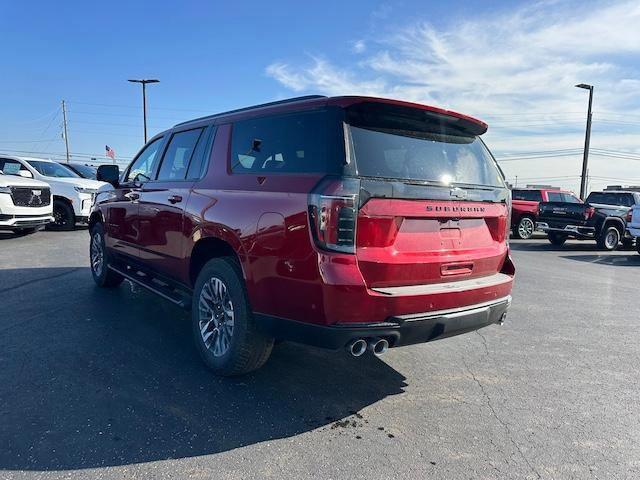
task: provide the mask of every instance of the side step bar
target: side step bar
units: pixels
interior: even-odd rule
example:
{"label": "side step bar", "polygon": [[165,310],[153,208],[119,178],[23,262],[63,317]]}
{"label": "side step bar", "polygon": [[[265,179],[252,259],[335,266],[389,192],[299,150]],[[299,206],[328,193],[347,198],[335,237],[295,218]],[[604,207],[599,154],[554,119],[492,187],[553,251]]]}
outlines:
{"label": "side step bar", "polygon": [[143,272],[128,268],[125,270],[109,264],[108,268],[121,275],[128,280],[146,289],[184,309],[190,309],[191,305],[188,295],[173,288],[169,285]]}

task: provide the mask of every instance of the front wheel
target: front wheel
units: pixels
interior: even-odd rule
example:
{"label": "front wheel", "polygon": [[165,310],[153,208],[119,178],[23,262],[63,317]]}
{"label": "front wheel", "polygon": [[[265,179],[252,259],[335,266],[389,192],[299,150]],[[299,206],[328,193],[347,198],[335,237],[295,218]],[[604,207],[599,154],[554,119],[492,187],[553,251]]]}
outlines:
{"label": "front wheel", "polygon": [[550,243],[556,246],[561,246],[566,242],[567,238],[567,236],[553,232],[549,232],[548,235],[548,239]]}
{"label": "front wheel", "polygon": [[532,237],[535,230],[535,224],[532,218],[524,216],[520,220],[514,232],[516,238],[526,240]]}
{"label": "front wheel", "polygon": [[606,228],[602,234],[598,237],[597,242],[599,248],[608,251],[612,251],[616,249],[620,241],[621,235],[619,231],[616,227],[611,226]]}
{"label": "front wheel", "polygon": [[256,327],[239,266],[233,257],[214,258],[206,263],[197,277],[192,302],[192,326],[194,339],[201,357],[206,365],[217,374],[223,376],[243,375],[259,368],[268,360],[273,346],[274,340],[260,332]]}
{"label": "front wheel", "polygon": [[75,215],[72,206],[66,202],[61,200],[54,200],[53,209],[54,222],[47,224],[47,229],[57,231],[70,231],[74,229],[75,225]]}
{"label": "front wheel", "polygon": [[102,223],[98,223],[91,229],[90,252],[90,257],[91,271],[94,281],[99,287],[108,288],[116,287],[124,281],[124,277],[112,270],[108,268],[109,263],[108,261],[109,257],[105,246],[104,231]]}

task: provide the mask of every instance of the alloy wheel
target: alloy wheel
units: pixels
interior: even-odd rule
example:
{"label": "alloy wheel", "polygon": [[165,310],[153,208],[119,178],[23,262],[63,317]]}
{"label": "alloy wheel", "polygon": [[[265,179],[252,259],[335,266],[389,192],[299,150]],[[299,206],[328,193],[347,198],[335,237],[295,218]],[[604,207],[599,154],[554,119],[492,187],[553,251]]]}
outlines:
{"label": "alloy wheel", "polygon": [[608,249],[612,249],[616,247],[619,241],[619,239],[618,234],[616,230],[612,230],[607,233],[607,234],[605,238],[605,245]]}
{"label": "alloy wheel", "polygon": [[95,233],[92,237],[91,242],[90,252],[90,256],[91,266],[96,276],[101,277],[104,265],[104,253],[102,245],[102,241],[101,237],[99,233]]}
{"label": "alloy wheel", "polygon": [[205,347],[217,357],[224,355],[228,350],[230,346],[234,327],[234,308],[226,285],[220,278],[214,277],[208,280],[203,286],[200,293],[198,306],[199,310],[199,325],[201,337]]}
{"label": "alloy wheel", "polygon": [[521,219],[518,226],[518,232],[520,237],[524,239],[528,239],[533,235],[534,227],[534,223],[530,218],[526,217]]}

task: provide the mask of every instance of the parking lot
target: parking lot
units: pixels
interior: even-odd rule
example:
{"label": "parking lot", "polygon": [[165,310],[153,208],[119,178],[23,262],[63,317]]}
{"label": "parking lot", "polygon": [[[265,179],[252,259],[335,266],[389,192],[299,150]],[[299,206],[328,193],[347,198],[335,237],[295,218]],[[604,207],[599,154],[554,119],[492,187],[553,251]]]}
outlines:
{"label": "parking lot", "polygon": [[87,259],[88,235],[84,230],[66,233],[42,232],[22,237],[0,236],[0,478],[353,478],[637,478],[640,474],[640,309],[636,297],[640,257],[635,251],[597,252],[593,243],[568,242],[563,248],[552,247],[545,239],[511,242],[518,275],[507,323],[440,342],[389,350],[383,357],[351,358],[344,352],[330,352],[286,343],[278,345],[266,367],[249,376],[225,380],[208,373],[194,349],[187,315],[176,307],[126,283],[114,291],[98,290],[92,281]]}

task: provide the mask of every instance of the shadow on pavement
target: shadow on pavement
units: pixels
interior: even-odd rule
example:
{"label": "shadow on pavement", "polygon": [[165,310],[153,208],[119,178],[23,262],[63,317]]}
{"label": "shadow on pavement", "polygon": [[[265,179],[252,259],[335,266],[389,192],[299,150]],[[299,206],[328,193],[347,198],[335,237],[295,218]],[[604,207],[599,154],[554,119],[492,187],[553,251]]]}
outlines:
{"label": "shadow on pavement", "polygon": [[127,283],[112,291],[94,288],[88,267],[40,269],[0,270],[0,289],[3,293],[0,339],[0,470],[64,470],[120,465],[210,454],[264,441],[291,436],[323,427],[332,428],[337,421],[389,396],[403,392],[405,377],[374,356],[355,359],[342,352],[330,352],[287,343],[276,346],[269,362],[257,373],[233,379],[217,378],[202,365],[192,344],[188,314],[145,292],[134,291]]}
{"label": "shadow on pavement", "polygon": [[625,267],[640,267],[640,256],[636,253],[631,253],[628,255],[609,255],[605,254],[581,255],[573,255],[561,256],[561,258],[583,262],[601,264]]}

